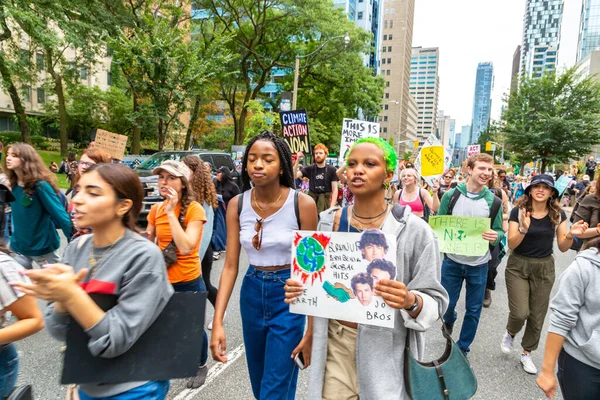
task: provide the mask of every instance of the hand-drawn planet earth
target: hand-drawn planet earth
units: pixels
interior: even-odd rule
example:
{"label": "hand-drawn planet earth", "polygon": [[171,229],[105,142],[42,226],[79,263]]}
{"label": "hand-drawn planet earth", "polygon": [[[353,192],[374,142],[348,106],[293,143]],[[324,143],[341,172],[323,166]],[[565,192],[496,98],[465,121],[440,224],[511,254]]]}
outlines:
{"label": "hand-drawn planet earth", "polygon": [[316,239],[312,237],[305,237],[301,239],[296,248],[296,258],[298,266],[302,269],[308,272],[319,272],[325,264],[325,252],[321,243]]}

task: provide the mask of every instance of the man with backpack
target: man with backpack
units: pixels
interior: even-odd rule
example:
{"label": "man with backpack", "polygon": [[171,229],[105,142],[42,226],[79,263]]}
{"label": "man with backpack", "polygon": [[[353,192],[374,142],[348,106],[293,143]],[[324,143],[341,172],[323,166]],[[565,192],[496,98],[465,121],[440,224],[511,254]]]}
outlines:
{"label": "man with backpack", "polygon": [[[474,339],[477,330],[483,303],[488,274],[488,263],[491,258],[490,249],[482,256],[467,256],[451,254],[445,254],[442,266],[442,284],[448,293],[450,302],[447,310],[443,317],[444,324],[450,333],[457,318],[455,308],[459,298],[463,282],[466,281],[466,311],[457,345],[466,355],[470,350],[469,346]],[[483,239],[489,241],[491,246],[495,246],[499,244],[504,236],[503,226],[502,201],[488,189],[487,184],[493,177],[494,170],[493,159],[490,155],[482,153],[469,158],[467,168],[470,177],[468,182],[459,184],[456,188],[448,190],[444,195],[437,215],[448,215],[485,218],[491,218],[491,228],[482,235]]]}

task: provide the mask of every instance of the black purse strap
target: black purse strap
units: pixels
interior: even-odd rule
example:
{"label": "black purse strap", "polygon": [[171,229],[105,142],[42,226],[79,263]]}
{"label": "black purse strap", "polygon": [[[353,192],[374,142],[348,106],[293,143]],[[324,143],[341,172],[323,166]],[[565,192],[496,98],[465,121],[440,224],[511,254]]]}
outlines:
{"label": "black purse strap", "polygon": [[444,374],[442,369],[441,366],[437,360],[434,360],[433,363],[435,367],[438,377],[439,382],[442,390],[442,394],[443,394],[445,400],[449,400],[449,391],[446,386]]}

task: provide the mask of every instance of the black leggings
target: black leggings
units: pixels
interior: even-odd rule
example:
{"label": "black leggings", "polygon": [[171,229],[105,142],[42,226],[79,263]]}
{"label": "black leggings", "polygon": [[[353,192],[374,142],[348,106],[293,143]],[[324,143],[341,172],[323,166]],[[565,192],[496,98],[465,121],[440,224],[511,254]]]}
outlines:
{"label": "black leggings", "polygon": [[579,400],[600,399],[600,370],[579,361],[570,355],[563,349],[562,349],[559,355],[558,362],[558,370],[557,375],[563,397],[566,400]]}
{"label": "black leggings", "polygon": [[211,284],[210,279],[210,274],[212,269],[213,259],[213,251],[212,244],[210,244],[207,249],[206,253],[201,262],[202,276],[205,283],[208,293],[208,299],[215,308],[217,295],[218,290]]}

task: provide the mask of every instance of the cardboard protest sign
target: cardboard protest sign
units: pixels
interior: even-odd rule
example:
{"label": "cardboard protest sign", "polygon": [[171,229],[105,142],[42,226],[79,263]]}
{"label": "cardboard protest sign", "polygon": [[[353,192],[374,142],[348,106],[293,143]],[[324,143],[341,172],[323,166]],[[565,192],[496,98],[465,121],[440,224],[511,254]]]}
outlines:
{"label": "cardboard protest sign", "polygon": [[572,178],[565,174],[564,174],[556,181],[555,186],[559,193],[559,196],[561,196],[565,190],[568,186],[568,185],[572,180]]}
{"label": "cardboard protest sign", "polygon": [[478,144],[476,145],[469,145],[467,151],[467,157],[470,157],[476,155],[480,153],[480,145]]}
{"label": "cardboard protest sign", "polygon": [[285,111],[280,113],[283,139],[287,142],[293,154],[300,152],[307,154],[310,154],[310,141],[308,125],[308,119],[306,110],[302,109],[303,110]]}
{"label": "cardboard protest sign", "polygon": [[429,218],[429,224],[432,228],[438,239],[440,247],[440,252],[450,254],[470,256],[483,256],[488,250],[489,246],[489,242],[482,238],[482,234],[490,229],[490,218],[484,218],[467,217],[457,216],[445,215],[443,216],[434,216]]}
{"label": "cardboard protest sign", "polygon": [[124,155],[127,143],[127,136],[114,133],[101,129],[97,129],[95,139],[95,147],[109,154],[113,159],[122,160]]}
{"label": "cardboard protest sign", "polygon": [[304,284],[304,291],[290,307],[290,312],[295,313],[336,319],[364,324],[394,328],[395,311],[385,303],[382,298],[374,294],[374,286],[381,279],[396,279],[396,240],[394,235],[386,234],[379,230],[373,229],[358,233],[299,231],[295,233],[292,251],[291,278]]}
{"label": "cardboard protest sign", "polygon": [[380,124],[378,123],[359,120],[349,119],[344,118],[343,122],[340,145],[339,160],[340,165],[345,164],[345,160],[346,154],[354,143],[360,139],[366,137],[379,137]]}
{"label": "cardboard protest sign", "polygon": [[431,134],[426,140],[414,163],[415,168],[431,188],[441,177],[445,170],[449,167],[451,159],[450,153],[446,151],[442,144],[434,134]]}

